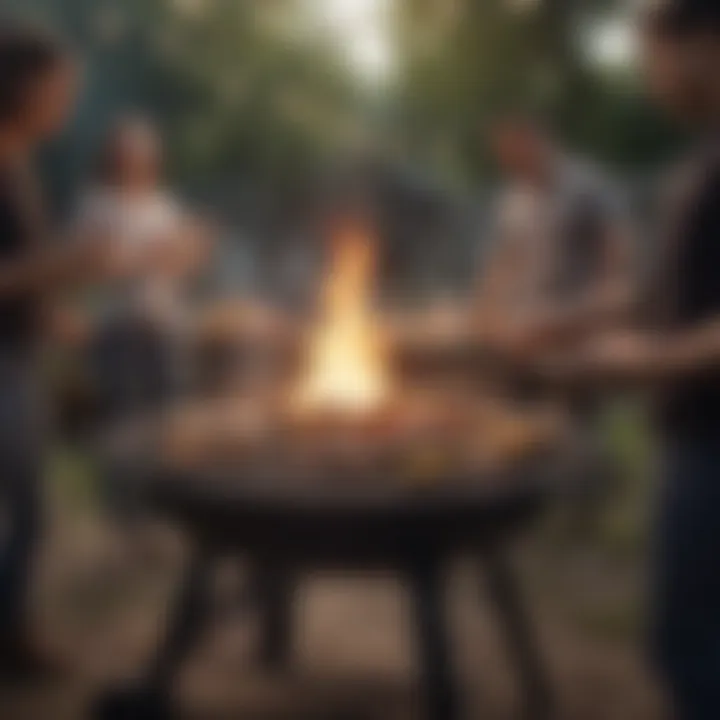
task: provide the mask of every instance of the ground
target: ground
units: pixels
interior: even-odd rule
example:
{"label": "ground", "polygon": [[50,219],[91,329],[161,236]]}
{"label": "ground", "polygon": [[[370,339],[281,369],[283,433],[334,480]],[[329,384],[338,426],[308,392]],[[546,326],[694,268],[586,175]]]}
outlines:
{"label": "ground", "polygon": [[[179,692],[188,717],[199,720],[404,719],[419,717],[407,597],[397,580],[389,576],[331,575],[306,578],[297,605],[297,650],[291,670],[280,678],[262,673],[253,662],[254,624],[237,600],[242,578],[241,562],[228,560],[218,572],[216,620],[208,636],[184,672]],[[0,696],[0,717],[4,720],[83,720],[91,697],[110,682],[130,678],[141,668],[161,630],[183,555],[181,539],[159,528],[128,547],[125,532],[107,523],[76,465],[65,465],[53,484],[50,531],[43,556],[37,594],[39,617],[47,635],[66,655],[72,672],[63,681],[38,687],[6,688]],[[578,531],[561,518],[545,523],[522,542],[516,553],[564,720],[654,720],[662,717],[657,692],[645,673],[639,620],[642,600],[637,521],[629,523],[624,504],[603,516],[600,532]],[[454,569],[450,597],[458,663],[473,719],[502,720],[517,717],[517,694],[492,614],[483,599],[482,583],[472,562],[460,559]]]}

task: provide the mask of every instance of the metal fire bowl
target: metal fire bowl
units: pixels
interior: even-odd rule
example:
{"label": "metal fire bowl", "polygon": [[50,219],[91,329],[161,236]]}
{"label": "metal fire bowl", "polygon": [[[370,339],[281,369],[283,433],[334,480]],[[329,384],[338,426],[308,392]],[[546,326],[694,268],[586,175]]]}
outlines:
{"label": "metal fire bowl", "polygon": [[394,464],[364,464],[337,466],[323,462],[300,464],[278,445],[273,453],[246,460],[243,453],[222,457],[208,457],[193,463],[169,462],[162,451],[163,422],[157,420],[134,429],[130,443],[127,431],[122,441],[111,444],[110,462],[140,479],[148,510],[185,528],[196,541],[214,549],[245,550],[262,556],[343,566],[351,562],[390,564],[413,557],[413,553],[442,553],[474,550],[499,540],[527,525],[562,481],[582,471],[582,463],[564,443],[549,444],[511,462],[474,467],[452,462],[425,469],[422,474],[405,473]]}
{"label": "metal fire bowl", "polygon": [[247,550],[263,556],[342,566],[348,563],[392,564],[417,554],[444,554],[477,549],[499,541],[528,524],[535,516],[551,493],[553,479],[547,468],[537,465],[520,470],[512,477],[479,478],[470,485],[465,479],[445,478],[443,488],[394,490],[384,489],[378,478],[367,478],[367,484],[349,489],[346,485],[314,487],[291,486],[279,479],[274,483],[240,474],[217,475],[200,471],[151,474],[147,497],[149,506],[161,515],[183,526],[203,545]]}

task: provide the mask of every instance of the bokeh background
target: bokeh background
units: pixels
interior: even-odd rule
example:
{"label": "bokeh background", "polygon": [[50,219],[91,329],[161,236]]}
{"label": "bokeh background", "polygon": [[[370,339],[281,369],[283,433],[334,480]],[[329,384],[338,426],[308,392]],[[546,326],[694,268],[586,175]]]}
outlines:
{"label": "bokeh background", "polygon": [[[312,246],[312,207],[350,156],[368,161],[396,214],[384,246],[386,283],[399,297],[436,299],[466,294],[480,268],[492,197],[499,186],[482,131],[497,113],[509,107],[531,108],[549,118],[564,144],[603,165],[619,184],[638,218],[645,219],[654,184],[684,143],[681,135],[663,121],[642,94],[628,4],[602,0],[4,0],[3,11],[39,19],[61,30],[82,58],[87,85],[73,126],[41,160],[56,217],[70,215],[105,131],[118,114],[134,108],[154,117],[163,133],[173,188],[216,220],[221,232],[208,294],[262,296],[290,305],[313,284],[292,264]],[[640,720],[660,717],[658,694],[645,674],[642,652],[646,520],[653,501],[646,477],[651,456],[641,404],[630,397],[607,409],[603,437],[622,467],[617,483],[581,518],[559,507],[521,550],[528,590],[566,717],[581,720]],[[73,441],[59,441],[50,464],[52,531],[39,590],[47,627],[76,655],[82,671],[74,681],[39,692],[14,691],[3,697],[9,718],[79,718],[84,701],[100,681],[134,669],[152,646],[178,566],[178,552],[159,552],[159,558],[128,561],[103,520],[93,458]],[[412,697],[411,660],[401,636],[404,614],[396,587],[391,580],[316,579],[307,589],[303,644],[308,676],[277,689],[245,667],[242,648],[247,641],[242,620],[233,614],[231,566],[227,615],[182,686],[201,717],[244,718],[241,708],[260,717],[349,716],[368,704],[367,717],[404,717],[406,700]],[[460,633],[469,684],[485,717],[509,717],[506,700],[513,695],[492,623],[475,618]],[[472,572],[458,568],[458,612],[476,600]]]}
{"label": "bokeh background", "polygon": [[[248,247],[290,241],[306,196],[343,154],[358,150],[372,153],[393,183],[442,206],[453,205],[454,218],[478,223],[494,177],[483,129],[500,110],[526,108],[549,119],[565,143],[608,167],[640,204],[649,182],[683,141],[644,98],[634,62],[636,53],[630,4],[605,0],[488,0],[268,0],[262,3],[239,0],[128,0],[124,2],[77,0],[7,0],[8,12],[38,16],[65,33],[84,60],[88,86],[74,126],[48,155],[46,165],[56,203],[66,208],[86,174],[105,130],[117,114],[134,108],[154,116],[162,126],[175,185],[216,205],[237,228],[250,231],[243,241]],[[482,234],[454,229],[442,242],[443,269],[468,268],[456,259],[475,250]],[[401,264],[418,266],[438,245],[421,237],[409,242]]]}

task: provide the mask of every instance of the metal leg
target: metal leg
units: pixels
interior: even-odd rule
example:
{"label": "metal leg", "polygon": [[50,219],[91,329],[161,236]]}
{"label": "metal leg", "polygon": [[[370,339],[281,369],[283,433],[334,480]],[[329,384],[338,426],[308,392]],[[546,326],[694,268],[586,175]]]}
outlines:
{"label": "metal leg", "polygon": [[169,688],[179,667],[194,649],[206,627],[210,612],[211,566],[210,559],[203,554],[199,554],[190,561],[168,628],[167,635],[154,660],[149,679],[152,686],[164,691]]}
{"label": "metal leg", "polygon": [[205,627],[209,614],[209,605],[211,570],[210,560],[203,554],[198,554],[191,561],[184,577],[174,610],[170,618],[167,634],[154,658],[148,675],[137,685],[110,691],[102,697],[96,706],[92,716],[98,720],[165,720],[172,717],[171,702],[172,683],[181,665],[195,647]]}
{"label": "metal leg", "polygon": [[504,630],[512,661],[517,665],[524,694],[526,716],[531,720],[545,720],[552,716],[553,705],[551,687],[541,660],[527,611],[522,602],[520,588],[515,574],[504,558],[498,555],[492,555],[487,560],[487,573],[489,584],[489,593]]}
{"label": "metal leg", "polygon": [[294,582],[286,568],[268,564],[258,566],[255,580],[262,628],[260,654],[260,663],[267,669],[277,671],[285,669],[288,665],[292,653],[293,637],[293,624]]}
{"label": "metal leg", "polygon": [[459,716],[460,711],[451,655],[449,632],[447,625],[444,598],[444,586],[441,567],[439,563],[432,562],[425,565],[413,568],[410,575],[416,615],[416,630],[419,642],[422,679],[422,689],[428,720],[456,720]]}

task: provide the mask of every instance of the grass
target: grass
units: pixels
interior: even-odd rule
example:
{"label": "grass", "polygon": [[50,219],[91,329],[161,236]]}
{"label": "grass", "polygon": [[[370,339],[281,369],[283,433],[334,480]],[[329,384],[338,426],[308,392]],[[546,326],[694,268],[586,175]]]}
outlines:
{"label": "grass", "polygon": [[51,494],[54,501],[64,508],[75,511],[96,509],[98,501],[99,488],[98,477],[98,469],[89,452],[69,446],[64,445],[54,447],[48,458],[48,462],[46,471]]}

